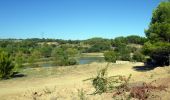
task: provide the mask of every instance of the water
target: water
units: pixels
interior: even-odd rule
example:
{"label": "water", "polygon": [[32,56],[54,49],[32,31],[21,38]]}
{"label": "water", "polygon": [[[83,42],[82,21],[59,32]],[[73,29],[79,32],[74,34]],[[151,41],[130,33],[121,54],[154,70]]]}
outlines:
{"label": "water", "polygon": [[[82,65],[83,64],[89,64],[93,62],[104,62],[104,57],[81,57],[76,60],[78,60],[78,64]],[[45,67],[56,66],[51,63],[47,63],[49,62],[40,64],[40,66]]]}
{"label": "water", "polygon": [[104,61],[104,57],[83,57],[79,58],[78,62],[80,65],[83,64],[89,64],[93,62],[103,62]]}

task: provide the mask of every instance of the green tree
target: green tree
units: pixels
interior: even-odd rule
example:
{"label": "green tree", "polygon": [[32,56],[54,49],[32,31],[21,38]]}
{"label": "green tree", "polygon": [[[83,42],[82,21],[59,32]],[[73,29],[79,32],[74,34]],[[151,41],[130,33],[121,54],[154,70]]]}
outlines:
{"label": "green tree", "polygon": [[168,65],[169,65],[170,47],[170,2],[168,1],[166,2],[161,2],[158,7],[154,10],[151,22],[149,26],[148,30],[145,31],[146,35],[149,40],[150,41],[146,43],[144,47],[144,52],[150,56],[156,63],[158,65],[163,65],[161,66]]}
{"label": "green tree", "polygon": [[4,79],[8,78],[13,74],[14,64],[13,65],[12,60],[9,54],[4,52],[1,52],[0,55],[0,78]]}
{"label": "green tree", "polygon": [[120,45],[125,44],[127,44],[127,39],[125,37],[121,36],[122,37],[117,37],[113,40],[111,42],[112,46],[117,47]]}

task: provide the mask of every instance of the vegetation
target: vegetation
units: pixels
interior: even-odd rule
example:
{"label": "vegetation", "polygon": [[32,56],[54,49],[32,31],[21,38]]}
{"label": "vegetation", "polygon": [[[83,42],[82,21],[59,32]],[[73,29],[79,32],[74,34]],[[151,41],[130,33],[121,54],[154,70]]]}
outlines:
{"label": "vegetation", "polygon": [[[53,51],[53,55],[55,60],[53,61],[55,61],[54,64],[57,65],[62,66],[73,65],[77,64],[77,61],[73,58],[72,57],[74,53],[72,51],[70,54],[70,51],[69,53],[67,49],[65,52],[65,50],[61,48],[57,48]],[[71,50],[70,48],[69,50]]]}
{"label": "vegetation", "polygon": [[11,58],[9,54],[5,52],[1,52],[0,55],[0,78],[5,79],[9,78],[13,73],[14,66],[12,62]]}
{"label": "vegetation", "polygon": [[118,89],[116,90],[120,90],[120,88],[122,89],[127,88],[129,82],[132,75],[130,74],[128,78],[127,78],[124,76],[119,75],[115,76],[111,76],[109,77],[107,76],[107,72],[109,65],[108,63],[107,66],[104,68],[100,70],[99,71],[96,77],[94,78],[86,79],[88,80],[92,80],[92,84],[95,89],[95,92],[92,94],[98,94],[96,93],[102,94],[102,93],[110,91],[113,92],[113,90]]}
{"label": "vegetation", "polygon": [[149,26],[148,30],[145,31],[147,37],[149,41],[144,45],[144,50],[145,54],[149,55],[152,59],[157,65],[162,65],[160,66],[169,65],[170,63],[170,3],[168,0],[167,2],[163,2],[154,10],[151,22]]}
{"label": "vegetation", "polygon": [[144,62],[145,60],[145,56],[140,52],[138,51],[133,54],[133,58],[131,58],[135,61],[140,62]]}
{"label": "vegetation", "polygon": [[117,58],[117,54],[118,55],[116,52],[112,51],[108,51],[104,53],[105,60],[109,62],[116,62]]}
{"label": "vegetation", "polygon": [[122,36],[114,38],[116,39],[111,40],[111,42],[112,46],[116,47],[123,44],[138,44],[142,45],[148,40],[144,37],[142,37],[135,35],[129,35],[131,36],[124,37]]}

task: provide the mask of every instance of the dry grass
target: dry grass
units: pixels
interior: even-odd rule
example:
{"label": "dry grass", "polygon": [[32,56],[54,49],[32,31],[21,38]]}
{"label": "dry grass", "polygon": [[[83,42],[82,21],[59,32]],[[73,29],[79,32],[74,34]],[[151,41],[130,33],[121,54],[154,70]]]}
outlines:
{"label": "dry grass", "polygon": [[[94,91],[94,88],[92,87],[90,82],[85,82],[81,81],[88,78],[96,76],[97,72],[97,70],[102,68],[106,66],[108,64],[106,63],[93,63],[91,64],[81,65],[62,67],[57,68],[39,69],[30,69],[24,70],[28,77],[16,78],[18,79],[13,79],[2,81],[0,81],[0,100],[34,100],[32,99],[41,100],[79,100],[81,96],[82,97],[87,99],[88,100],[113,100],[112,95],[114,94],[112,93],[104,93],[100,95],[88,95]],[[170,68],[157,68],[153,70],[145,72],[140,72],[133,69],[133,66],[142,66],[141,64],[137,63],[135,64],[121,64],[123,65],[110,64],[108,68],[108,72],[107,74],[108,76],[121,75],[127,76],[132,73],[132,78],[130,81],[131,83],[142,82],[146,82],[148,83],[156,79],[158,83],[165,84],[170,84],[169,73]],[[162,96],[163,100],[169,100],[167,99],[170,94],[167,92],[162,92],[157,94],[157,95]],[[79,90],[83,89],[83,91]]]}

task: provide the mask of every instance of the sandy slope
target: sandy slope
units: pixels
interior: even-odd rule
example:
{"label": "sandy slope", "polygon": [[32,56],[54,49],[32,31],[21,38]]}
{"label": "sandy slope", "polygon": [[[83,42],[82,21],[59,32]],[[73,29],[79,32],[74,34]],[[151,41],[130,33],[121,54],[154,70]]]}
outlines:
{"label": "sandy slope", "polygon": [[[94,91],[91,85],[90,81],[83,82],[82,80],[95,76],[98,70],[106,66],[108,64],[106,63],[92,63],[92,64],[63,67],[57,68],[52,68],[44,69],[48,71],[48,75],[46,75],[39,77],[30,76],[19,78],[2,81],[0,81],[0,100],[71,100],[76,100],[79,98],[78,93],[78,89],[83,89],[87,99],[92,100],[112,100],[112,94],[108,94],[96,95],[95,96],[91,95],[86,95],[91,93]],[[147,71],[136,70],[132,67],[137,66],[141,66],[144,64],[140,63],[134,63],[132,64],[125,64],[119,65],[113,64],[109,64],[108,75],[108,76],[115,75],[124,75],[129,76],[127,75],[132,74],[132,82],[145,81],[151,81],[155,79],[160,79],[158,80],[165,78],[169,76],[168,72],[169,68],[157,68],[153,70]],[[41,69],[35,69],[38,73]],[[56,74],[59,73],[61,74]]]}

